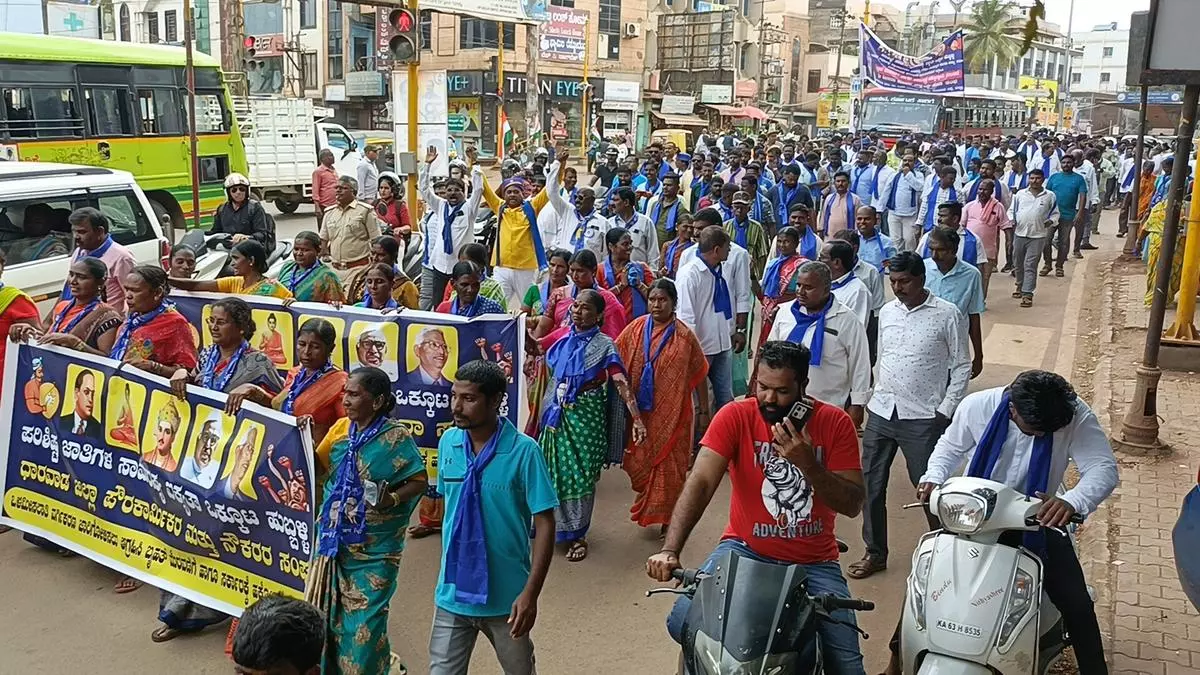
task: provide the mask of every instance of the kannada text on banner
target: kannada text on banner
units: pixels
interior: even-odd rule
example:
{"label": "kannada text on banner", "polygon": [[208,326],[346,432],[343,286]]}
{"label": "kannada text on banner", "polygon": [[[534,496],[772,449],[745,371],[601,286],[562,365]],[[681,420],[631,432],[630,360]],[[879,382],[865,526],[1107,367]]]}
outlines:
{"label": "kannada text on banner", "polygon": [[[252,346],[266,353],[284,373],[295,366],[294,346],[298,329],[310,318],[328,319],[337,333],[337,343],[331,357],[334,366],[351,372],[364,364],[381,368],[392,379],[396,405],[391,417],[406,423],[425,459],[430,482],[436,481],[436,450],[441,434],[453,425],[450,407],[450,390],[458,367],[479,358],[497,363],[507,372],[509,384],[500,412],[522,429],[528,410],[514,402],[524,400],[525,377],[521,376],[524,359],[524,317],[487,315],[471,319],[450,315],[412,310],[383,314],[377,310],[348,306],[335,309],[326,304],[297,302],[286,308],[281,301],[270,297],[238,296],[250,305],[258,332],[251,340]],[[193,326],[205,326],[210,304],[224,296],[218,294],[172,292],[171,299]],[[203,347],[212,343],[206,330],[196,336]]]}
{"label": "kannada text on banner", "polygon": [[275,592],[301,598],[309,563],[313,530],[314,480],[311,437],[292,417],[249,403],[235,416],[224,415],[224,394],[189,386],[186,401],[174,396],[167,381],[112,360],[53,347],[18,344],[7,349],[0,414],[11,423],[0,437],[0,494],[4,495],[1,522],[43,537],[130,576],[234,616],[263,594]]}
{"label": "kannada text on banner", "polygon": [[964,88],[964,67],[963,34],[961,30],[952,33],[925,55],[914,57],[893,50],[864,25],[860,24],[860,33],[862,76],[880,87],[893,90],[924,93],[949,93],[962,92]]}

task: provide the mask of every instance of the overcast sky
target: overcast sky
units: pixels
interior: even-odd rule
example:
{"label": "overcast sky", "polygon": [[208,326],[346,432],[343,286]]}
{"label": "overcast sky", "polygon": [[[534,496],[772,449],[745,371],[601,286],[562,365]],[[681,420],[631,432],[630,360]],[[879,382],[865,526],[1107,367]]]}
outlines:
{"label": "overcast sky", "polygon": [[[1150,0],[1075,0],[1073,32],[1089,31],[1095,25],[1117,21],[1120,28],[1128,28],[1130,13],[1148,9]],[[1045,0],[1048,21],[1061,25],[1064,31],[1068,25],[1072,0]],[[953,12],[952,8],[947,0],[941,0],[938,12]],[[906,0],[885,0],[889,4],[904,9],[908,3]],[[1031,5],[1030,0],[1019,0],[1020,5]],[[927,5],[929,0],[922,0],[922,5]]]}

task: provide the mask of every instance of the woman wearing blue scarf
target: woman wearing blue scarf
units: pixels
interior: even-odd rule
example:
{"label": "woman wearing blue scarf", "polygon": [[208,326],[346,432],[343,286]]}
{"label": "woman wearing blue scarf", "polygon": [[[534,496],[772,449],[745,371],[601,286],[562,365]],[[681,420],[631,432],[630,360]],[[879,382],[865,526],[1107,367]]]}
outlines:
{"label": "woman wearing blue scarf", "polygon": [[619,299],[625,312],[627,320],[631,321],[646,314],[648,293],[655,276],[647,264],[631,260],[633,245],[629,232],[623,228],[617,227],[609,230],[605,236],[608,256],[598,271],[596,281],[603,287],[608,289]]}
{"label": "woman wearing blue scarf", "polygon": [[391,672],[398,659],[391,653],[387,627],[388,607],[397,586],[400,561],[404,548],[406,526],[427,483],[424,461],[405,425],[387,417],[395,403],[389,376],[375,367],[355,369],[346,382],[342,399],[347,416],[336,423],[316,450],[316,457],[327,459],[332,471],[324,487],[324,497],[316,527],[316,549],[306,584],[305,599],[319,609],[326,620],[327,632],[321,672],[325,675]]}
{"label": "woman wearing blue scarf", "polygon": [[543,403],[542,430],[539,439],[560,504],[555,513],[557,542],[571,542],[565,557],[570,561],[581,561],[587,556],[588,544],[585,538],[590,525],[596,486],[602,468],[608,463],[611,435],[621,434],[620,447],[624,446],[624,426],[610,429],[609,381],[613,384],[633,420],[633,442],[640,445],[647,435],[639,407],[626,378],[626,372],[612,339],[600,331],[606,300],[595,290],[581,290],[571,308],[571,325],[557,330],[541,340],[553,380]]}
{"label": "woman wearing blue scarf", "polygon": [[[800,266],[808,260],[816,260],[816,254],[809,258],[798,251],[801,239],[799,231],[796,227],[786,226],[778,233],[776,241],[778,255],[768,263],[763,280],[762,318],[763,322],[759,344],[765,343],[774,321],[776,310],[782,304],[795,299]],[[811,233],[806,226],[806,232]]]}
{"label": "woman wearing blue scarf", "polygon": [[[257,385],[273,396],[281,390],[283,385],[276,366],[265,353],[250,348],[249,340],[255,335],[255,324],[250,306],[242,299],[228,296],[210,305],[208,328],[212,344],[201,351],[198,367],[194,372],[181,367],[176,369],[170,380],[172,389],[180,400],[187,401],[187,388],[189,384],[224,393],[231,393],[237,387],[247,384]],[[187,632],[197,632],[208,626],[223,622],[228,618],[225,614],[192,602],[182,597],[163,590],[160,596],[159,627],[150,634],[153,641],[164,642]]]}
{"label": "woman wearing blue scarf", "polygon": [[392,266],[382,263],[375,263],[370,266],[364,278],[364,296],[357,306],[381,311],[386,313],[398,310],[399,304],[392,295],[395,278],[395,272]]}

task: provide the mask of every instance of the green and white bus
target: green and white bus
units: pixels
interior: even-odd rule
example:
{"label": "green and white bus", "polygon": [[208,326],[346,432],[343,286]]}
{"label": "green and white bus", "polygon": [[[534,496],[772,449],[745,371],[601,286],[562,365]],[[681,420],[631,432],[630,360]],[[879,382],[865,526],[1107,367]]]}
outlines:
{"label": "green and white bus", "polygon": [[[177,229],[190,225],[192,210],[191,167],[187,126],[185,54],[184,48],[52,36],[0,33],[0,158],[95,166],[131,172],[149,199],[158,219],[167,213]],[[247,161],[218,59],[199,52],[194,54],[201,218],[206,228],[216,207],[225,199],[222,182],[230,172],[247,173]]]}

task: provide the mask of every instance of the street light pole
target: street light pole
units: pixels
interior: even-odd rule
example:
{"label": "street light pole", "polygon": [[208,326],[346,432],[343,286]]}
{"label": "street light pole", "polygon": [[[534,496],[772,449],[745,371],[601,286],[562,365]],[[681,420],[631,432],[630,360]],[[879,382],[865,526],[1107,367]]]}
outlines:
{"label": "street light pole", "polygon": [[839,107],[840,87],[840,77],[842,57],[846,27],[846,23],[851,16],[847,11],[841,9],[841,27],[839,35],[837,56],[835,67],[833,99],[831,107],[831,120],[835,119]]}

